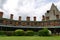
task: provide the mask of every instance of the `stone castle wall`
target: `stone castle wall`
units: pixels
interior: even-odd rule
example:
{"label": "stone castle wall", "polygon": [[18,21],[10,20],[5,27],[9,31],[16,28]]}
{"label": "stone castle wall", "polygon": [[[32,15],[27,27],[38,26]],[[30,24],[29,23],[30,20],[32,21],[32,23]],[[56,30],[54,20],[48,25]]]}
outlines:
{"label": "stone castle wall", "polygon": [[58,10],[54,4],[52,4],[51,9],[46,12],[48,13],[44,13],[46,14],[42,16],[42,21],[36,21],[36,16],[33,17],[34,21],[30,21],[30,17],[28,16],[26,17],[26,21],[22,21],[21,18],[21,17],[20,15],[18,20],[13,20],[13,16],[15,15],[11,14],[10,16],[10,19],[7,19],[3,18],[3,12],[0,12],[0,24],[6,25],[17,26],[60,26],[60,14]]}

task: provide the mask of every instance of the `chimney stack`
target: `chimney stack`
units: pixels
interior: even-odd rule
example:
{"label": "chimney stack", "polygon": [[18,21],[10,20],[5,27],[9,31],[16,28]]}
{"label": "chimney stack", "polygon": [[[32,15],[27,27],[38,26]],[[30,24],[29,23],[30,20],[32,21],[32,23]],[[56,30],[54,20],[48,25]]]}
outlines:
{"label": "chimney stack", "polygon": [[4,17],[3,16],[3,12],[0,12],[0,18]]}
{"label": "chimney stack", "polygon": [[19,16],[19,21],[21,21],[21,16]]}
{"label": "chimney stack", "polygon": [[30,21],[30,17],[28,15],[26,19],[28,21]]}
{"label": "chimney stack", "polygon": [[34,21],[36,21],[36,16],[34,16]]}
{"label": "chimney stack", "polygon": [[44,21],[45,20],[45,16],[43,14],[42,16],[42,21]]}
{"label": "chimney stack", "polygon": [[10,19],[13,20],[13,14],[10,14]]}

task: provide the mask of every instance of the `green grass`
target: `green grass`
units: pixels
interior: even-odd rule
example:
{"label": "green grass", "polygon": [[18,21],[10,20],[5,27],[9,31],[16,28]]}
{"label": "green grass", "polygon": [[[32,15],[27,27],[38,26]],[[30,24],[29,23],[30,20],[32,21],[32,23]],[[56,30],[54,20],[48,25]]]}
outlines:
{"label": "green grass", "polygon": [[60,36],[54,36],[46,37],[34,36],[0,36],[0,40],[60,40]]}

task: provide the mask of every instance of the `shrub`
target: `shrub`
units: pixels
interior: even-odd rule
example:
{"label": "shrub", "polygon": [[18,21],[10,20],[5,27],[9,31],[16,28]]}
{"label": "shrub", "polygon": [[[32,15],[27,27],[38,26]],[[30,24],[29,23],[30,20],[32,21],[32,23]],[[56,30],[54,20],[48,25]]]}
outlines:
{"label": "shrub", "polygon": [[20,29],[19,29],[15,31],[15,35],[18,36],[23,36],[24,34],[24,30]]}
{"label": "shrub", "polygon": [[10,36],[14,36],[14,34],[15,36],[14,31],[5,31],[5,35]]}
{"label": "shrub", "polygon": [[25,35],[28,36],[33,36],[34,34],[34,32],[30,30],[29,30],[25,32]]}
{"label": "shrub", "polygon": [[50,36],[51,35],[51,31],[47,29],[42,29],[44,30],[40,30],[38,33],[39,36]]}
{"label": "shrub", "polygon": [[5,31],[0,31],[0,35],[5,35],[4,32]]}

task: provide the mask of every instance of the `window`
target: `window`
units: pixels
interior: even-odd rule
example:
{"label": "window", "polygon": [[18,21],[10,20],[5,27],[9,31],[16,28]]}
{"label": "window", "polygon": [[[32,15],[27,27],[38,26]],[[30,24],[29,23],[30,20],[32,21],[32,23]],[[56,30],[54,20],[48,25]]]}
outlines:
{"label": "window", "polygon": [[29,22],[27,22],[27,25],[29,25]]}
{"label": "window", "polygon": [[53,10],[53,14],[55,15],[55,10]]}
{"label": "window", "polygon": [[19,22],[19,25],[21,25],[21,22]]}
{"label": "window", "polygon": [[49,20],[49,17],[46,17],[46,20]]}
{"label": "window", "polygon": [[3,20],[0,20],[0,23],[3,23]]}
{"label": "window", "polygon": [[59,19],[59,15],[56,15],[56,19]]}
{"label": "window", "polygon": [[12,21],[10,21],[10,24],[12,24]]}

